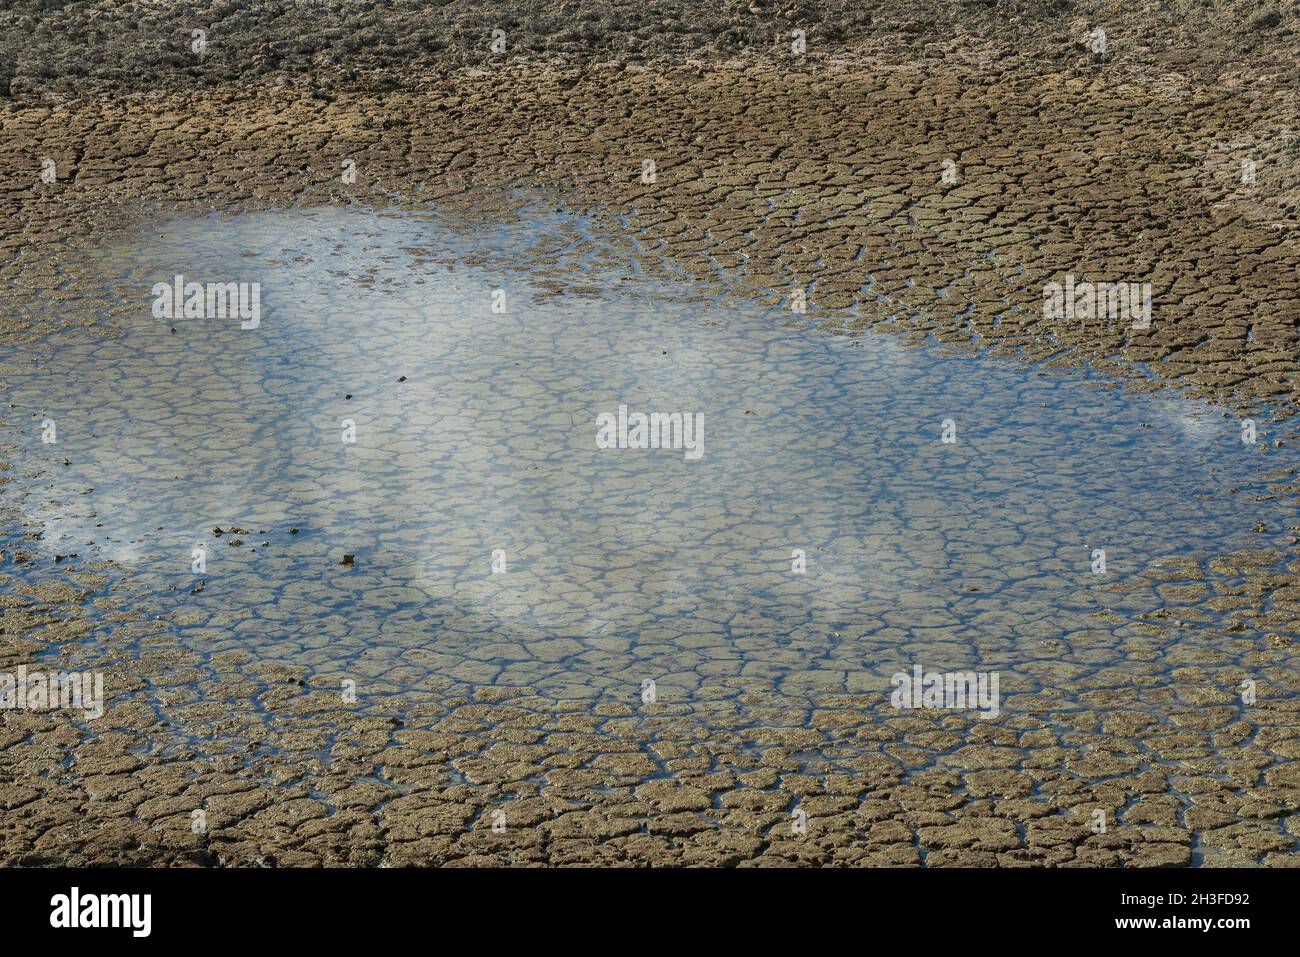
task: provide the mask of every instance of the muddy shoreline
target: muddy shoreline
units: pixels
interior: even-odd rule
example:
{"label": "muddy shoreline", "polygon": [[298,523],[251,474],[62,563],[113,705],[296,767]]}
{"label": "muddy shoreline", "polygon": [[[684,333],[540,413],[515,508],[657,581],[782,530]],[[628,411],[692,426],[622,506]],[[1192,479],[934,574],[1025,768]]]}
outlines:
{"label": "muddy shoreline", "polygon": [[[648,273],[687,279],[702,291],[779,305],[798,289],[830,320],[861,302],[864,249],[897,334],[1041,362],[1090,367],[1137,390],[1169,389],[1288,420],[1300,374],[1300,129],[1294,77],[1277,72],[1272,55],[1295,38],[1270,31],[1254,54],[1233,43],[1096,63],[1067,24],[1047,57],[931,35],[906,57],[863,52],[867,30],[849,20],[835,50],[794,67],[779,55],[703,49],[699,36],[633,60],[621,39],[595,57],[558,33],[527,31],[544,63],[495,64],[439,51],[437,73],[410,67],[411,50],[364,48],[347,71],[270,69],[251,45],[245,61],[213,60],[188,77],[182,60],[137,92],[131,52],[77,75],[65,66],[15,68],[10,101],[0,101],[0,161],[30,173],[0,179],[0,284],[0,380],[50,328],[81,323],[89,290],[62,264],[160,209],[233,210],[327,203],[430,203],[475,221],[513,215],[509,189],[540,189],[600,217]],[[1103,623],[1125,634],[1131,654],[1093,710],[1060,715],[1048,699],[997,722],[891,711],[879,693],[787,699],[759,686],[721,682],[693,701],[555,701],[525,690],[449,682],[414,699],[345,710],[303,670],[199,656],[168,641],[166,615],[123,610],[132,570],[83,560],[41,566],[32,525],[6,504],[1,483],[0,671],[37,663],[106,671],[111,709],[89,729],[60,713],[2,713],[0,862],[13,865],[138,864],[255,866],[501,864],[1139,866],[1294,865],[1300,826],[1300,721],[1293,642],[1300,637],[1300,554],[1175,555],[1116,587],[1155,589],[1168,600],[1162,615]],[[1142,277],[1155,289],[1150,330],[1066,324],[1042,317],[1042,284],[1070,271],[1102,278]],[[1228,608],[1240,627],[1213,638],[1251,663],[1225,685],[1210,651],[1189,649],[1159,725],[1127,706],[1148,680],[1149,645]],[[197,754],[175,730],[189,720],[217,725],[226,754]],[[5,417],[0,442],[5,471],[22,463],[30,423]],[[1262,679],[1258,706],[1238,709],[1232,689],[1245,676]],[[737,702],[768,709],[759,728],[737,719]],[[1105,834],[1089,826],[1098,806],[1114,815]],[[791,833],[792,806],[808,813],[807,834]],[[510,827],[494,833],[491,810],[508,807]],[[699,30],[716,42],[726,29],[708,16]],[[1257,181],[1241,183],[1242,158],[1256,162]],[[54,160],[55,181],[41,182],[42,159]],[[826,764],[809,770],[806,751],[822,751]],[[655,161],[655,182],[643,182],[643,160]],[[90,608],[114,630],[96,633]],[[1275,433],[1294,443],[1292,420]],[[111,323],[81,334],[113,336]],[[187,688],[202,675],[203,700]]]}
{"label": "muddy shoreline", "polygon": [[[225,209],[370,199],[483,204],[493,189],[541,188],[619,219],[651,257],[668,256],[696,281],[774,303],[803,289],[811,306],[832,313],[863,302],[861,257],[866,248],[890,253],[870,295],[888,297],[892,318],[948,340],[977,339],[984,347],[1124,374],[1131,365],[1192,395],[1235,404],[1293,402],[1297,372],[1297,199],[1300,182],[1296,100],[1268,80],[1156,93],[1119,72],[1009,80],[951,63],[944,69],[842,63],[795,73],[777,63],[740,68],[702,63],[683,67],[518,68],[453,75],[436,92],[332,95],[299,87],[225,88],[56,107],[12,107],[0,119],[6,161],[34,175],[5,181],[0,203],[20,228],[3,238],[4,279],[20,296],[0,326],[0,337],[22,339],[39,327],[21,293],[49,282],[52,256],[33,254],[120,223],[124,205]],[[1102,282],[1137,277],[1152,287],[1151,328],[1044,318],[1042,289],[1069,274]],[[1131,133],[1157,125],[1163,135],[1134,150]],[[33,157],[52,162],[57,181],[45,185]],[[950,288],[953,310],[936,309],[932,293]],[[1254,184],[1239,183],[1242,159],[1255,163]],[[655,163],[655,183],[641,183],[642,162]],[[355,162],[356,183],[344,184],[339,171]],[[941,180],[947,161],[956,182]]]}

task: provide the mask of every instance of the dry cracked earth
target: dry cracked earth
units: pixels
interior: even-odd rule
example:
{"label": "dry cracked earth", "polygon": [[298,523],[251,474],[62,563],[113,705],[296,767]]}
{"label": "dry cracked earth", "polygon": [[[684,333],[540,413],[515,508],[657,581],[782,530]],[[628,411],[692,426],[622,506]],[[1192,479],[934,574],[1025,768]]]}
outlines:
{"label": "dry cracked earth", "polygon": [[[1053,366],[1087,366],[1127,389],[1194,395],[1269,420],[1282,448],[1296,443],[1292,414],[1300,377],[1300,4],[886,3],[869,13],[856,3],[535,3],[486,11],[474,4],[16,2],[0,10],[0,382],[54,329],[112,338],[130,310],[94,300],[66,262],[162,210],[235,211],[325,204],[432,205],[477,221],[514,216],[513,189],[544,190],[558,205],[589,213],[641,268],[718,296],[778,305],[799,287],[835,336],[862,332],[862,252],[888,250],[874,274],[891,334]],[[1300,837],[1300,548],[1167,557],[1121,585],[1158,592],[1164,606],[1144,618],[1097,621],[1123,651],[1086,674],[1060,675],[1087,706],[1059,711],[1050,695],[985,722],[959,712],[894,712],[878,692],[787,696],[743,679],[708,681],[689,699],[563,699],[471,680],[434,683],[405,699],[349,708],[307,669],[226,652],[205,658],[168,640],[168,621],[131,601],[132,568],[83,556],[55,562],[38,554],[41,529],[7,502],[0,483],[0,668],[39,663],[105,671],[109,710],[90,725],[58,712],[0,712],[0,861],[12,865],[95,864],[325,866],[477,865],[1292,866]],[[1148,330],[1075,326],[1043,319],[1042,286],[1068,272],[1150,279],[1156,319]],[[32,426],[6,404],[0,423],[0,476],[23,465],[22,437]],[[1242,708],[1234,690],[1244,677],[1260,679],[1260,701]],[[1295,501],[1296,479],[1276,474],[1272,495]],[[195,723],[219,729],[201,749],[183,731]],[[790,52],[790,30],[806,30],[807,54]],[[507,52],[489,53],[492,29],[506,30]],[[806,834],[790,828],[793,807],[807,813]],[[207,31],[204,54],[189,48],[195,28]],[[1090,825],[1099,807],[1112,823],[1102,834]],[[1098,25],[1108,37],[1102,54],[1088,40]],[[492,828],[497,807],[509,808],[505,832]],[[356,162],[356,183],[339,181],[346,160]]]}

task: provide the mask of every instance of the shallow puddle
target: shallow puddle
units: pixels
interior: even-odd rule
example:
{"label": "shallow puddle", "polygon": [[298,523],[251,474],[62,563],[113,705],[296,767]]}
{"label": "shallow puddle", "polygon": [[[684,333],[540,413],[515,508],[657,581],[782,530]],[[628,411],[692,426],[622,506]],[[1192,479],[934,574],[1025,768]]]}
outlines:
{"label": "shallow puddle", "polygon": [[[1292,516],[1281,501],[1253,500],[1290,451],[1243,443],[1238,419],[1168,396],[1133,396],[1081,374],[949,353],[880,333],[847,340],[818,332],[812,317],[706,299],[620,262],[580,220],[550,211],[508,226],[456,229],[429,213],[325,209],[171,220],[76,266],[102,279],[104,303],[128,329],[107,342],[70,332],[2,360],[15,421],[28,423],[6,498],[42,527],[46,555],[119,560],[135,571],[130,601],[163,619],[176,642],[204,656],[233,651],[307,670],[316,686],[354,680],[367,699],[445,684],[529,686],[553,698],[638,700],[651,680],[661,700],[688,702],[712,685],[740,679],[788,695],[830,691],[887,695],[894,671],[970,669],[1000,673],[1004,712],[1015,712],[1017,695],[1047,695],[1061,708],[1097,689],[1114,690],[1134,635],[1123,622],[1166,606],[1195,604],[1204,589],[1135,578],[1155,561],[1177,555],[1201,561],[1241,549],[1282,548]],[[153,286],[185,281],[260,283],[260,324],[244,330],[238,318],[155,318]],[[598,448],[599,415],[631,412],[699,414],[694,448]],[[1243,653],[1203,627],[1136,656],[1164,671],[1191,661],[1226,676]],[[1160,702],[1160,687],[1144,679],[1138,698]]]}

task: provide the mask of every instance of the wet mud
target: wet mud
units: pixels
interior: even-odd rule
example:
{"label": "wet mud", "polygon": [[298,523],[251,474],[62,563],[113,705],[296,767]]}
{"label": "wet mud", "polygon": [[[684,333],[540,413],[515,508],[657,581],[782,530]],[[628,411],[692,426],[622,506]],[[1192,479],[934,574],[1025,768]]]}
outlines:
{"label": "wet mud", "polygon": [[[37,10],[28,51],[0,48],[10,92],[0,111],[0,265],[0,459],[0,666],[103,671],[109,702],[103,718],[18,709],[0,712],[0,859],[9,864],[346,865],[523,864],[1145,866],[1294,864],[1300,784],[1294,405],[1300,296],[1296,209],[1300,162],[1295,79],[1274,54],[1294,48],[1288,9],[1269,27],[1248,17],[1217,46],[1190,27],[1157,45],[1113,29],[1115,56],[1093,56],[1067,10],[1018,48],[995,30],[917,29],[905,56],[878,51],[857,19],[796,63],[760,12],[697,17],[684,32],[653,28],[656,6],[608,4],[591,23],[636,17],[624,30],[534,27],[502,63],[474,51],[471,13],[438,49],[410,30],[393,48],[367,41],[337,62],[267,55],[277,36],[140,76],[141,38],[80,58],[75,18],[61,47]],[[789,580],[790,516],[769,507],[738,525],[706,495],[687,525],[714,533],[700,566],[745,552],[730,597],[634,573],[682,547],[652,523],[634,543],[615,521],[598,562],[530,572],[563,482],[520,500],[515,593],[493,584],[483,526],[442,527],[443,565],[400,528],[362,519],[419,506],[366,498],[336,473],[316,521],[241,493],[238,472],[179,529],[159,456],[184,433],[173,475],[233,442],[232,462],[321,469],[314,452],[294,462],[266,434],[240,433],[240,380],[216,345],[155,344],[158,369],[119,388],[94,363],[142,364],[140,264],[201,259],[193,217],[355,206],[437,216],[439,240],[401,254],[473,279],[518,276],[531,315],[582,314],[594,331],[627,285],[672,316],[676,349],[714,365],[746,342],[798,353],[804,387],[735,362],[729,395],[773,421],[790,420],[831,389],[859,466],[784,441],[768,458],[815,482],[798,522],[825,577]],[[869,438],[861,410],[872,390],[835,371],[854,349],[886,354],[888,344],[985,424],[984,444],[960,442],[950,481],[973,499],[945,513],[941,499],[940,444]],[[410,374],[375,358],[312,391],[333,430],[345,402],[400,423],[374,475],[425,456],[437,400]],[[889,672],[909,661],[1004,674],[1001,715],[891,708]],[[1151,327],[1044,318],[1042,287],[1066,274],[1152,283]],[[39,442],[42,403],[89,410],[105,434],[52,460]],[[201,532],[233,573],[204,584],[158,565]],[[970,361],[999,363],[1005,420],[941,371]],[[716,457],[753,502],[778,502],[721,432]],[[1089,574],[1087,533],[1108,531],[1128,554],[1100,584]],[[1028,406],[1060,428],[1075,409],[1078,444],[1036,443]],[[174,432],[198,386],[229,418]],[[382,255],[349,279],[359,303],[387,292]],[[356,270],[368,240],[331,235],[329,251]],[[460,485],[446,491],[471,517],[491,496]],[[527,337],[475,360],[528,362]],[[273,243],[248,241],[249,261],[265,272]],[[1095,478],[1073,481],[1110,434]],[[1235,438],[1247,415],[1260,426],[1249,449]],[[1015,487],[1024,476],[1057,486],[1054,496]],[[262,486],[294,504],[287,475]],[[896,491],[860,461],[902,474]],[[129,519],[157,508],[163,532]],[[615,621],[592,621],[593,590]],[[641,375],[685,374],[645,360]],[[1124,472],[1124,442],[1143,467]],[[862,555],[879,578],[861,587]],[[1102,505],[1088,517],[1079,488]],[[357,701],[338,691],[355,674]]]}

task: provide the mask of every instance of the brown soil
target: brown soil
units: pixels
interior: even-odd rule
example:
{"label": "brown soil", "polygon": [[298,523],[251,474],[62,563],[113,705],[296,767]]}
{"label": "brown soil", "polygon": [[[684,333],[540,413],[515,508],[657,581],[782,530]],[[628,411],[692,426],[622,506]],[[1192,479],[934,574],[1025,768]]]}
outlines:
{"label": "brown soil", "polygon": [[[219,44],[197,65],[160,30],[98,27],[83,5],[56,18],[21,2],[0,16],[0,66],[15,97],[0,114],[0,278],[0,336],[7,362],[21,361],[21,344],[87,314],[70,306],[88,293],[60,269],[71,251],[162,207],[235,209],[294,203],[408,200],[475,207],[508,186],[538,187],[608,218],[653,268],[667,259],[707,288],[776,303],[805,287],[815,308],[844,313],[859,297],[858,251],[889,248],[888,267],[876,272],[912,333],[1070,365],[1087,361],[1143,388],[1174,387],[1242,407],[1294,403],[1300,368],[1300,134],[1294,70],[1279,68],[1278,52],[1294,51],[1292,7],[1270,27],[1253,13],[1211,42],[1189,9],[1111,35],[1115,56],[1096,58],[1079,38],[1110,9],[1026,12],[1017,27],[1033,38],[1013,48],[999,7],[974,6],[959,26],[921,5],[888,5],[873,21],[837,3],[665,15],[662,4],[557,4],[521,17],[512,62],[495,63],[470,41],[492,26],[467,3],[450,4],[421,25],[400,28],[403,4],[374,5],[366,29],[299,31],[308,13],[241,12],[223,3],[210,21],[254,32],[257,42]],[[1277,691],[1246,716],[1199,687],[1194,662],[1170,702],[1170,724],[1151,729],[1115,695],[1061,726],[1048,707],[997,722],[889,713],[878,696],[841,696],[804,705],[774,699],[770,727],[744,730],[758,757],[701,732],[726,721],[705,702],[572,709],[490,686],[358,717],[318,702],[291,671],[268,673],[257,705],[277,717],[272,732],[258,725],[236,661],[211,699],[229,701],[230,755],[203,758],[174,741],[165,712],[126,698],[91,735],[60,714],[5,712],[0,719],[0,860],[9,863],[389,864],[508,863],[1187,865],[1194,842],[1217,863],[1294,864],[1300,733],[1290,638],[1300,634],[1300,564],[1283,576],[1261,572],[1259,556],[1236,555],[1217,568],[1247,575],[1247,586],[1212,585],[1204,600],[1229,603],[1278,640],[1251,644],[1253,660]],[[24,563],[20,515],[2,514],[12,549],[0,556],[0,666],[9,671],[52,646],[70,666],[108,668],[110,692],[185,680],[196,664],[151,621],[133,623],[142,650],[82,643],[91,606],[114,615],[124,569],[50,567],[21,580],[3,565]],[[1146,332],[1044,320],[1041,286],[1065,273],[1153,283],[1153,323]],[[878,741],[879,752],[843,759],[854,773],[805,774],[794,753]],[[807,15],[811,56],[796,60],[770,38]],[[912,772],[916,757],[949,751],[961,770]],[[1203,569],[1148,569],[1160,585],[1206,579]],[[1139,765],[1137,737],[1182,771]],[[875,55],[883,21],[909,45]],[[1165,620],[1132,624],[1154,639],[1177,625]],[[789,827],[795,803],[810,816],[807,836]],[[1099,806],[1113,822],[1103,835],[1088,827]],[[494,807],[507,808],[506,833],[491,830]],[[346,159],[359,168],[354,187],[338,179]],[[1256,183],[1241,183],[1241,160],[1257,163]],[[206,833],[191,832],[193,810],[209,814]],[[44,158],[56,161],[57,182],[40,181]],[[656,183],[641,182],[643,159],[657,164]],[[1121,27],[1152,12],[1112,12]],[[951,283],[946,311],[932,293]],[[635,231],[615,224],[635,210]],[[949,158],[959,181],[940,179]]]}

